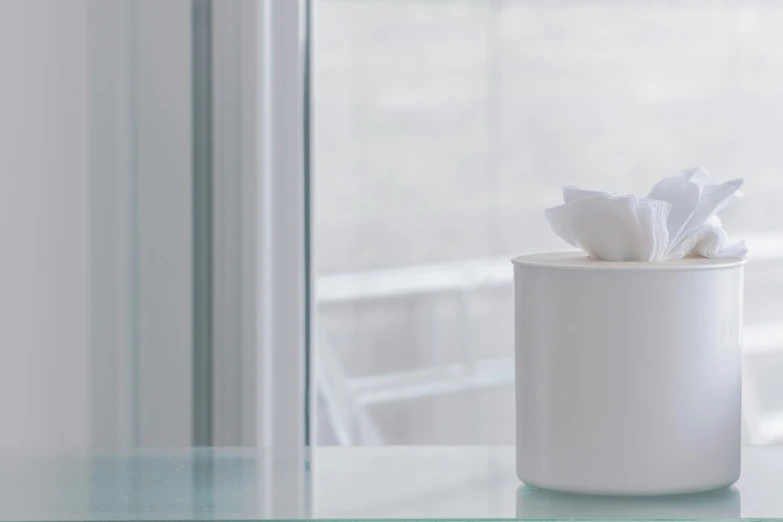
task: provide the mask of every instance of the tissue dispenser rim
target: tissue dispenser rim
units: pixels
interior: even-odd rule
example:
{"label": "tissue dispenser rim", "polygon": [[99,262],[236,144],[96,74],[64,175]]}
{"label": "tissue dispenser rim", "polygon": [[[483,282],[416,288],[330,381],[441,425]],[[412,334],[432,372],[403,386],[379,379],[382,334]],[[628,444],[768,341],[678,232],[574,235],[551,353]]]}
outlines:
{"label": "tissue dispenser rim", "polygon": [[700,257],[686,257],[682,259],[657,262],[621,262],[590,259],[584,251],[567,251],[565,252],[556,252],[536,253],[517,256],[510,260],[516,266],[522,266],[530,268],[538,268],[587,271],[596,270],[623,271],[631,270],[640,271],[667,271],[727,269],[745,265],[746,259],[715,259]]}

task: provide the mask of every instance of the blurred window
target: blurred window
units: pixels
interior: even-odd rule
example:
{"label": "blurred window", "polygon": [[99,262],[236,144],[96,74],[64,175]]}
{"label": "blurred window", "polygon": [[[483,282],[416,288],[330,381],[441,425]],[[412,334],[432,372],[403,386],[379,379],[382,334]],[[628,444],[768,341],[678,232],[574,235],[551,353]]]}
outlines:
{"label": "blurred window", "polygon": [[746,272],[745,317],[745,435],[748,442],[769,443],[783,439],[783,348],[783,220],[778,196],[783,196],[783,157],[778,142],[783,126],[783,55],[779,28],[783,22],[783,6],[768,2],[692,3],[636,2],[629,4],[529,1],[321,0],[316,7],[314,205],[320,442],[341,444],[458,443],[513,443],[513,290],[509,257],[526,252],[566,249],[544,221],[542,207],[558,204],[563,184],[645,194],[656,180],[688,166],[705,166],[717,180],[746,177],[746,199],[721,215],[732,237],[747,238],[751,252]]}

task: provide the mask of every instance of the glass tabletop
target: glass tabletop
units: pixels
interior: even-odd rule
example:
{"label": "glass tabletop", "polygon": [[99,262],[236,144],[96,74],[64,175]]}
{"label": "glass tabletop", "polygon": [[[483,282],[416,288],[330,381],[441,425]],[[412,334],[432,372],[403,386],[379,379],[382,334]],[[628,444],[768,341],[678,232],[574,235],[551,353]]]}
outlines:
{"label": "glass tabletop", "polygon": [[400,446],[396,447],[329,447],[282,450],[222,448],[181,449],[34,455],[0,454],[0,520],[253,520],[276,519],[627,519],[783,519],[783,447],[744,447],[742,477],[734,487],[704,494],[666,497],[617,498],[559,494],[522,485],[514,475],[514,447],[444,447]]}

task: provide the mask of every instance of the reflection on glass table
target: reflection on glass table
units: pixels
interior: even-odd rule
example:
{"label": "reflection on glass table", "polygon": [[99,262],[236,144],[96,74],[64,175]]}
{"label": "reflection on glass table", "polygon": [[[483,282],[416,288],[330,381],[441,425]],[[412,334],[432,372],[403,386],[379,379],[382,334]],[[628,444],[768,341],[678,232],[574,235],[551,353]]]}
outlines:
{"label": "reflection on glass table", "polygon": [[357,519],[563,519],[586,518],[633,519],[783,519],[783,447],[744,447],[742,477],[735,487],[701,494],[664,497],[597,497],[546,492],[520,484],[514,473],[514,449],[510,447],[409,447],[317,448],[281,450],[216,448],[130,451],[122,453],[54,454],[27,456],[4,454],[0,458],[0,520],[172,520]]}

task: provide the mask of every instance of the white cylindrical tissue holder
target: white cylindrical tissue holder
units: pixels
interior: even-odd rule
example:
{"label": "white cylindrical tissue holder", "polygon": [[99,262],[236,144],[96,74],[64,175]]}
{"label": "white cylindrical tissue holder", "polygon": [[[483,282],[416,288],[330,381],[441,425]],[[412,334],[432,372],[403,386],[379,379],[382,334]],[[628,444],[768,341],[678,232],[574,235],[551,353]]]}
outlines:
{"label": "white cylindrical tissue holder", "polygon": [[514,258],[517,444],[517,474],[528,485],[567,492],[618,495],[653,495],[695,492],[729,486],[740,476],[741,392],[740,348],[742,325],[743,260],[692,258],[660,262],[607,262],[588,259],[583,252],[526,255]]}

